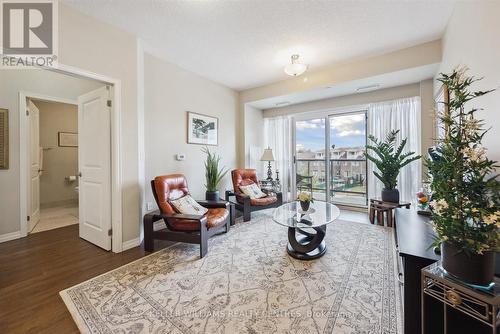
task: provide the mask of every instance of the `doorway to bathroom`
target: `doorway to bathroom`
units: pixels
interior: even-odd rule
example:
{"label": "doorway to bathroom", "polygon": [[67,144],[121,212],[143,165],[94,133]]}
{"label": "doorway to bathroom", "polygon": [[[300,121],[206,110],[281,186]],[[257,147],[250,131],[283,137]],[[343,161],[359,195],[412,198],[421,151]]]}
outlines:
{"label": "doorway to bathroom", "polygon": [[111,144],[112,134],[113,86],[97,81],[82,82],[81,79],[63,77],[71,81],[77,80],[75,87],[66,98],[56,97],[25,91],[20,91],[21,133],[22,145],[21,164],[26,172],[21,172],[21,183],[26,185],[26,201],[21,203],[21,210],[26,212],[25,232],[30,234],[62,228],[70,228],[74,224],[79,237],[107,250],[112,248],[112,155]]}
{"label": "doorway to bathroom", "polygon": [[78,107],[75,101],[60,102],[31,98],[27,98],[27,108],[30,126],[30,154],[31,214],[28,223],[28,233],[36,233],[50,230],[79,223],[78,196]]}

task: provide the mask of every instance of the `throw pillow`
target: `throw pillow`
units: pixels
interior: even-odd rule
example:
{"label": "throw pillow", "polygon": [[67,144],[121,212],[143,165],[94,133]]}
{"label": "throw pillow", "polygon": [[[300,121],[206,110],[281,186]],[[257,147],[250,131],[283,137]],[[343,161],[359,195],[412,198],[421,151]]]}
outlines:
{"label": "throw pillow", "polygon": [[203,215],[207,213],[208,209],[202,206],[198,203],[189,195],[185,195],[184,197],[178,198],[180,199],[170,201],[170,203],[174,208],[176,211],[182,214]]}
{"label": "throw pillow", "polygon": [[266,197],[267,195],[261,191],[261,189],[255,183],[251,183],[251,184],[239,187],[241,191],[252,199],[256,199]]}

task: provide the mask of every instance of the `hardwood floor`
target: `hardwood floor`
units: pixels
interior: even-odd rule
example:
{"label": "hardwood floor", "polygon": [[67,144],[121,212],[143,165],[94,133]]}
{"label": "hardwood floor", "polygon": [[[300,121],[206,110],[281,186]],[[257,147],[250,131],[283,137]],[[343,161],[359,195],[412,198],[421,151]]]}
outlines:
{"label": "hardwood floor", "polygon": [[[79,333],[77,328],[58,293],[62,290],[135,260],[148,254],[140,246],[118,254],[107,252],[83,240],[78,237],[78,224],[29,235],[28,237],[0,244],[0,333]],[[156,248],[168,246],[167,241],[160,244],[154,244]]]}

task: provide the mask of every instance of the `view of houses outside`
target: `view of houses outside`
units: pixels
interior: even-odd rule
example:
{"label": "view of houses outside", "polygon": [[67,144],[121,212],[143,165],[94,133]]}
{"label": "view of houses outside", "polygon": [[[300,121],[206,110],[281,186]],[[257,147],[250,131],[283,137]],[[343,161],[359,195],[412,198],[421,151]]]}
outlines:
{"label": "view of houses outside", "polygon": [[326,160],[330,165],[330,196],[333,201],[351,204],[366,204],[366,160],[364,156],[366,142],[365,127],[365,113],[360,113],[346,115],[330,116],[330,142],[331,146],[328,151],[329,159],[325,159],[325,119],[318,119],[296,122],[297,182],[298,191],[312,191],[315,199],[325,200],[326,194]]}

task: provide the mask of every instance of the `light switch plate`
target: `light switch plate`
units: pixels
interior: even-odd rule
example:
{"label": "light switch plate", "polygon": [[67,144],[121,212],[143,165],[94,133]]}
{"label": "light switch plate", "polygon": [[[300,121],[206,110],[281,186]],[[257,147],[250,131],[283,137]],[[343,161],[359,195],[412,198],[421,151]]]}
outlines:
{"label": "light switch plate", "polygon": [[180,161],[184,161],[186,157],[186,155],[182,153],[178,153],[180,154],[176,154],[176,160]]}

